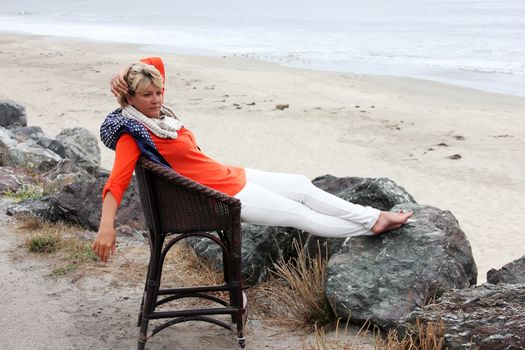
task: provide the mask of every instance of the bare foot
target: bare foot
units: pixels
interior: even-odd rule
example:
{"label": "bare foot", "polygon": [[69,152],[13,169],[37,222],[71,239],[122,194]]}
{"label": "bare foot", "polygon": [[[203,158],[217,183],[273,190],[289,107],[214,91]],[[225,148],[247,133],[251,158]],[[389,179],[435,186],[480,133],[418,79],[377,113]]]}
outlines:
{"label": "bare foot", "polygon": [[397,229],[407,222],[408,218],[410,218],[413,214],[413,212],[409,212],[405,213],[403,211],[396,213],[386,211],[382,211],[379,216],[376,222],[372,228],[372,232],[375,234],[379,234],[388,231]]}

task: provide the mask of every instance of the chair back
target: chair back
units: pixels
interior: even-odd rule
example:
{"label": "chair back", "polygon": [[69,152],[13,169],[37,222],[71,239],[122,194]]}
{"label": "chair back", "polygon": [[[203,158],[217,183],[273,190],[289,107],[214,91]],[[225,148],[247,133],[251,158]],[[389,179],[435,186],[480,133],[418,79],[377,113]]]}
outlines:
{"label": "chair back", "polygon": [[141,157],[137,163],[135,170],[139,192],[147,225],[149,229],[159,234],[163,234],[223,230],[232,232],[237,224],[240,228],[240,211],[241,205],[239,200],[235,198],[201,185],[177,173],[171,169]]}

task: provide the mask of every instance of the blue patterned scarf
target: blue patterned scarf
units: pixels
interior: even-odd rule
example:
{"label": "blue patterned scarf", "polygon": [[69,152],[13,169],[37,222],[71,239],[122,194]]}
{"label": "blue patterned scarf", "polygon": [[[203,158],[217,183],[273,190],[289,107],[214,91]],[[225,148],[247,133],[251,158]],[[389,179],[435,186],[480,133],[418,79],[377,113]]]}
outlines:
{"label": "blue patterned scarf", "polygon": [[118,138],[124,133],[130,134],[135,140],[143,156],[153,161],[171,168],[169,164],[158,151],[147,129],[144,125],[137,121],[123,116],[121,107],[110,113],[103,122],[100,129],[100,137],[105,146],[115,151]]}

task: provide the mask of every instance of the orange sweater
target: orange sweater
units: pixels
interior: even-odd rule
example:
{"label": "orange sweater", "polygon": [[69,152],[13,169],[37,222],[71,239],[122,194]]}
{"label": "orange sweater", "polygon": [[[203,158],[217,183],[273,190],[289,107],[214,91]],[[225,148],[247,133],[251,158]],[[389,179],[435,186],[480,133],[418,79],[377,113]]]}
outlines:
{"label": "orange sweater", "polygon": [[[183,127],[178,133],[177,139],[166,139],[158,137],[150,132],[151,137],[159,152],[175,171],[201,184],[232,196],[236,194],[244,187],[246,180],[244,168],[224,165],[210,158],[200,151],[196,143],[194,136],[191,131]],[[103,191],[103,199],[109,190],[119,205],[128,186],[137,161],[141,153],[133,137],[128,134],[123,134],[117,142],[114,166]]]}

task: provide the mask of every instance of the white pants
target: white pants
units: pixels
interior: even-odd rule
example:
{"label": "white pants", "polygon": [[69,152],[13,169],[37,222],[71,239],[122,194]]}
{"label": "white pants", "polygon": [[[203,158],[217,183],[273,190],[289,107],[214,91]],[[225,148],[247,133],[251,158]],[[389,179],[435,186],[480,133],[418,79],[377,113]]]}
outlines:
{"label": "white pants", "polygon": [[275,226],[294,227],[319,236],[346,238],[361,235],[373,235],[371,229],[379,217],[380,211],[371,207],[366,207],[348,202],[316,187],[303,175],[275,173],[245,168],[247,184],[235,197],[241,200],[241,221],[252,224]]}

